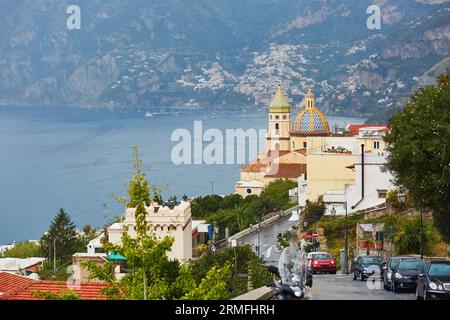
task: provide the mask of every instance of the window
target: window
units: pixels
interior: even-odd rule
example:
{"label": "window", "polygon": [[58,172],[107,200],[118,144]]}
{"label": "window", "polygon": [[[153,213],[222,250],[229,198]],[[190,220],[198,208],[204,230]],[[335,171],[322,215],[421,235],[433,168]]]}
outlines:
{"label": "window", "polygon": [[279,118],[278,114],[277,116],[276,114],[275,119],[278,120]]}
{"label": "window", "polygon": [[387,190],[377,190],[378,194],[378,198],[382,198],[383,199],[387,198]]}
{"label": "window", "polygon": [[199,243],[201,242],[201,234],[199,233],[197,233],[196,242]]}
{"label": "window", "polygon": [[283,119],[286,120],[287,118],[286,114],[285,116],[284,114]]}
{"label": "window", "polygon": [[275,133],[278,134],[279,134],[279,123],[276,123],[275,126]]}
{"label": "window", "polygon": [[305,140],[303,143],[303,148],[307,148],[307,143]]}
{"label": "window", "polygon": [[252,192],[252,190],[250,188],[246,190],[247,194],[251,194]]}
{"label": "window", "polygon": [[374,144],[374,149],[380,149],[380,142],[378,141],[374,141],[373,146]]}
{"label": "window", "polygon": [[280,147],[279,143],[276,143],[275,145],[275,149],[277,152],[280,148]]}
{"label": "window", "polygon": [[292,148],[295,149],[295,142],[293,140],[292,144]]}

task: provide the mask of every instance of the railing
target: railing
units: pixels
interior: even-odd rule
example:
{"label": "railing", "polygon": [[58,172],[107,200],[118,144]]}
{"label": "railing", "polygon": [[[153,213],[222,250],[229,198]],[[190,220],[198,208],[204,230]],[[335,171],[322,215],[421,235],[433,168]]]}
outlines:
{"label": "railing", "polygon": [[240,232],[233,235],[228,238],[228,243],[229,243],[233,240],[238,240],[242,238],[258,231],[258,229],[264,228],[290,215],[294,211],[298,210],[298,205],[283,211],[280,211],[274,212],[263,217],[263,221],[259,223],[259,227],[256,225],[248,228]]}

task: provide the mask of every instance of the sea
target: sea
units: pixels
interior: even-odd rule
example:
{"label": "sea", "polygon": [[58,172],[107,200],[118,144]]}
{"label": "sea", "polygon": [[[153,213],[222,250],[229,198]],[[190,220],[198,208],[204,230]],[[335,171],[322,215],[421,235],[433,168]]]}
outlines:
{"label": "sea", "polygon": [[[174,195],[180,199],[184,194],[190,197],[206,195],[213,193],[223,195],[233,193],[242,163],[206,164],[180,164],[173,160],[172,151],[181,140],[172,139],[177,132],[192,133],[191,148],[203,139],[194,133],[194,123],[201,124],[204,133],[207,129],[217,129],[212,132],[222,133],[225,140],[227,129],[263,130],[267,128],[267,111],[160,110],[156,111],[137,111],[98,109],[34,107],[0,107],[0,245],[38,238],[47,230],[52,219],[60,208],[65,208],[78,228],[88,224],[95,227],[101,227],[124,212],[123,205],[117,201],[117,196],[125,196],[127,192],[126,183],[133,175],[132,146],[138,146],[144,172],[149,182],[162,189],[164,198]],[[329,117],[330,125],[342,127],[350,123],[364,123],[365,118]],[[265,149],[263,140],[260,151]],[[203,147],[209,144],[204,142]]]}

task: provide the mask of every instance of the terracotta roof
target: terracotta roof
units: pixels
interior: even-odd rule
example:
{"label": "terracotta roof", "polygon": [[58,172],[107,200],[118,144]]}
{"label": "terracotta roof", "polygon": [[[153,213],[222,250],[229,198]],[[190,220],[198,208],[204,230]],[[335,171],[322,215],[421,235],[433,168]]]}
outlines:
{"label": "terracotta roof", "polygon": [[265,169],[266,168],[266,164],[263,163],[259,160],[256,161],[249,164],[248,164],[241,169],[241,172],[263,172]]}
{"label": "terracotta roof", "polygon": [[305,155],[307,155],[307,150],[306,148],[302,148],[300,149],[295,149],[295,152]]}
{"label": "terracotta roof", "polygon": [[19,291],[25,287],[30,285],[35,281],[31,279],[23,276],[22,276],[6,272],[0,272],[0,298],[8,296]]}
{"label": "terracotta roof", "polygon": [[[278,164],[278,170],[272,174],[268,173],[270,174],[265,175],[265,177],[269,177],[290,178],[297,178],[303,174],[304,173],[306,173],[306,164],[290,163],[282,163]],[[272,170],[275,170],[276,166],[275,166],[271,168],[275,168]]]}
{"label": "terracotta roof", "polygon": [[291,152],[292,151],[286,150],[279,150],[277,151],[273,150],[269,150],[267,153],[267,157],[272,158],[273,155],[279,157],[283,156]]}
{"label": "terracotta roof", "polygon": [[358,135],[359,133],[359,129],[364,128],[383,128],[386,132],[389,128],[387,125],[383,124],[359,124],[349,124],[348,126],[347,124],[346,130],[352,135]]}
{"label": "terracotta roof", "polygon": [[350,164],[352,165],[348,165],[344,168],[351,169],[355,169],[355,164]]}
{"label": "terracotta roof", "polygon": [[67,283],[63,281],[44,281],[34,280],[24,277],[18,275],[1,272],[0,275],[0,292],[4,293],[0,295],[0,299],[7,300],[38,300],[37,298],[33,297],[32,292],[37,291],[42,291],[51,292],[57,294],[61,294],[66,292],[70,289],[80,296],[80,300],[103,300],[107,298],[104,294],[101,293],[101,289],[108,287],[108,284],[98,283],[84,283],[70,288]]}

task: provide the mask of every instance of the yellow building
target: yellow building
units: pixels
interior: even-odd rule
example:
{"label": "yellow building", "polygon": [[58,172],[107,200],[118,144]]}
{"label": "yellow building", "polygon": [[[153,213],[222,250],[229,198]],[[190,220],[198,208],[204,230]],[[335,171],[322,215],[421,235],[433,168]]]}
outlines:
{"label": "yellow building", "polygon": [[354,163],[354,155],[355,141],[354,137],[348,136],[330,137],[307,137],[306,141],[308,145],[307,152],[307,174],[306,178],[307,182],[306,195],[306,199],[312,201],[316,201],[318,197],[330,190],[343,188],[347,184],[353,184],[355,180],[355,175],[353,171],[346,168]]}

